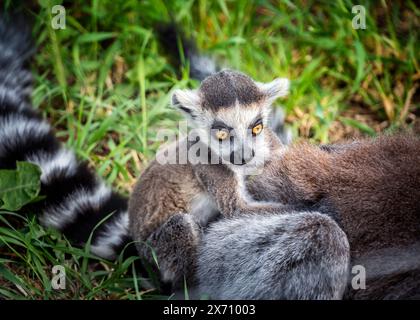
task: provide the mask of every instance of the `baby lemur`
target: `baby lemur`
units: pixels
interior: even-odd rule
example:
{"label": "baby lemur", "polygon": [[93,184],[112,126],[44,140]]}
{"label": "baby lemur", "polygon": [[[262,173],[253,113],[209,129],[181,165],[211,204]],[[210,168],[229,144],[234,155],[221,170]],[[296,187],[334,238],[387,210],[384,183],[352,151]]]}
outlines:
{"label": "baby lemur", "polygon": [[[141,176],[132,193],[129,204],[130,226],[132,235],[137,242],[137,249],[143,257],[152,261],[153,257],[149,244],[156,254],[162,278],[176,286],[182,284],[185,277],[194,284],[197,258],[196,254],[202,235],[202,228],[218,216],[220,207],[224,217],[245,214],[256,214],[275,215],[295,212],[300,207],[264,202],[255,203],[244,191],[238,198],[232,196],[230,201],[222,206],[218,197],[208,193],[199,179],[195,176],[194,167],[196,163],[189,160],[186,164],[161,164],[155,159]],[[284,151],[284,147],[267,126],[271,103],[277,98],[287,94],[289,83],[287,79],[278,79],[266,84],[256,82],[242,73],[226,70],[213,74],[205,79],[198,90],[175,90],[171,103],[185,114],[194,128],[195,139],[185,138],[178,143],[170,145],[165,151],[180,156],[181,150],[190,150],[194,147],[200,146],[209,153],[199,154],[200,162],[216,159],[218,163],[209,167],[223,167],[240,181],[252,169],[262,168],[274,156],[280,156]],[[290,218],[291,227],[300,230],[313,226],[329,229],[328,236],[316,238],[316,234],[310,234],[300,239],[302,255],[291,255],[289,261],[292,265],[298,263],[303,266],[301,275],[296,274],[296,281],[307,288],[303,297],[310,298],[339,298],[342,294],[346,282],[348,262],[348,245],[346,236],[332,219],[317,213],[301,212],[302,221]],[[308,237],[320,248],[319,252],[307,251]],[[220,185],[222,191],[227,198],[237,189],[225,188]],[[314,261],[322,265],[322,270],[316,270],[313,266]],[[289,298],[298,298],[299,294],[290,293]],[[307,278],[302,275],[311,272]]]}

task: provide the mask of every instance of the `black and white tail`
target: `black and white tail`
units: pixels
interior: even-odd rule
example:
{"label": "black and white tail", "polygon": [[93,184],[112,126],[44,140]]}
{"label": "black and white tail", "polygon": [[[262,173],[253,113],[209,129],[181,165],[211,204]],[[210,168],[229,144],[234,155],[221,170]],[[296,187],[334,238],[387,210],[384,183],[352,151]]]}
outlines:
{"label": "black and white tail", "polygon": [[[0,16],[0,169],[14,169],[17,161],[27,161],[38,165],[42,169],[41,182],[41,194],[46,197],[40,204],[40,221],[44,226],[58,229],[75,245],[84,245],[95,228],[91,241],[91,252],[101,257],[111,259],[120,253],[121,248],[128,240],[128,224],[127,199],[112,191],[85,163],[78,161],[74,153],[63,146],[56,137],[52,128],[31,106],[30,96],[31,92],[31,75],[27,67],[34,50],[30,35],[31,31],[24,22],[24,17],[14,16]],[[110,217],[99,225],[108,216]]]}
{"label": "black and white tail", "polygon": [[201,81],[208,76],[220,70],[214,58],[204,54],[199,51],[194,41],[186,37],[183,31],[174,23],[170,23],[159,25],[156,29],[159,40],[163,48],[173,60],[173,65],[178,66],[182,66],[181,56],[183,55],[185,59],[189,64],[189,69],[190,77]]}

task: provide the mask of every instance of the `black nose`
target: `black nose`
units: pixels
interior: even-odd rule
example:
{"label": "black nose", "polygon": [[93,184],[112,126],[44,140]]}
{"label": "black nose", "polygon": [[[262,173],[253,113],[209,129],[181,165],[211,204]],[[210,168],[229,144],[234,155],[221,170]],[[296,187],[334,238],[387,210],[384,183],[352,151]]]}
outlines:
{"label": "black nose", "polygon": [[255,155],[255,151],[253,150],[251,150],[250,154],[246,155],[242,152],[240,158],[237,157],[237,161],[235,158],[235,152],[231,152],[230,157],[230,161],[232,164],[239,165],[244,165],[253,159]]}

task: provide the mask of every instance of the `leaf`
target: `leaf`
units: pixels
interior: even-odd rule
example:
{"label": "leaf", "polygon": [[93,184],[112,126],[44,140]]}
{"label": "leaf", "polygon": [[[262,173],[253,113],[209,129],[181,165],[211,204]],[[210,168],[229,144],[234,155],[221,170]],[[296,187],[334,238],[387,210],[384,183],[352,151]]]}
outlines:
{"label": "leaf", "polygon": [[51,7],[53,7],[55,5],[62,5],[63,0],[39,0],[39,4],[42,8],[46,9],[50,9],[51,11]]}
{"label": "leaf", "polygon": [[361,122],[351,118],[340,117],[341,122],[344,123],[344,124],[355,128],[358,129],[364,133],[368,134],[370,136],[376,136],[376,131],[367,125]]}
{"label": "leaf", "polygon": [[87,33],[82,35],[78,37],[77,42],[80,43],[87,43],[98,42],[112,38],[116,37],[117,35],[116,33],[112,32],[96,32],[94,33]]}
{"label": "leaf", "polygon": [[360,86],[361,81],[362,81],[365,76],[365,71],[366,73],[365,67],[366,53],[362,43],[358,41],[355,43],[356,63],[356,78],[354,82],[352,87],[351,92],[355,92]]}
{"label": "leaf", "polygon": [[26,162],[17,162],[17,168],[14,170],[0,170],[0,209],[3,209],[11,211],[16,211],[20,209],[25,205],[37,199],[41,185],[40,179],[41,175],[41,170],[37,165]]}

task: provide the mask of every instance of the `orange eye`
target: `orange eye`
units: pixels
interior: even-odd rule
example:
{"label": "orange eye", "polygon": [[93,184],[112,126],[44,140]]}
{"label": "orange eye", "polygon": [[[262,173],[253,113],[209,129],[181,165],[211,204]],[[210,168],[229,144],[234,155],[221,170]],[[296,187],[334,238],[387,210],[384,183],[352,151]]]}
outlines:
{"label": "orange eye", "polygon": [[252,128],[252,133],[253,135],[257,135],[260,134],[263,129],[263,124],[259,123],[261,124],[258,124]]}
{"label": "orange eye", "polygon": [[217,139],[221,140],[225,140],[229,135],[229,132],[226,130],[221,129],[221,130],[216,131],[215,135]]}

